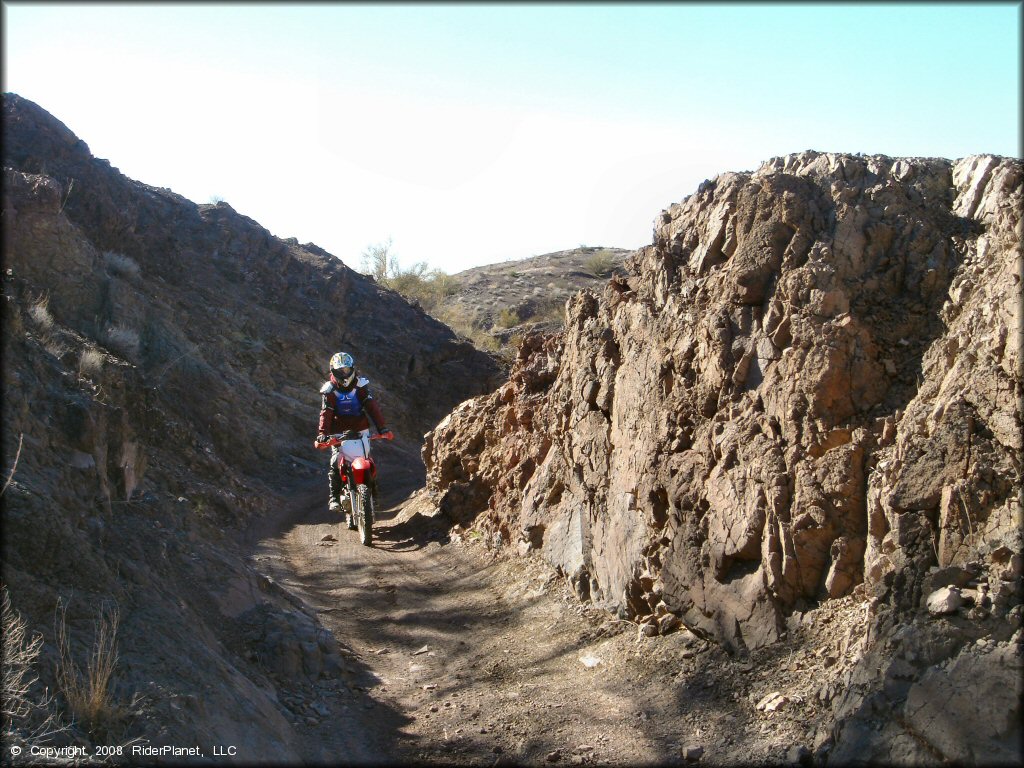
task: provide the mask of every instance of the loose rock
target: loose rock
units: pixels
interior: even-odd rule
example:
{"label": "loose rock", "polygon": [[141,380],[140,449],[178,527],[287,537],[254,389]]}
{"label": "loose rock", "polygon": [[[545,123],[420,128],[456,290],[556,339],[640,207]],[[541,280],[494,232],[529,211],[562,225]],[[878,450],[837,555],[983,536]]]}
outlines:
{"label": "loose rock", "polygon": [[954,613],[964,602],[959,589],[952,587],[943,587],[931,593],[927,598],[927,608],[930,614],[937,616]]}

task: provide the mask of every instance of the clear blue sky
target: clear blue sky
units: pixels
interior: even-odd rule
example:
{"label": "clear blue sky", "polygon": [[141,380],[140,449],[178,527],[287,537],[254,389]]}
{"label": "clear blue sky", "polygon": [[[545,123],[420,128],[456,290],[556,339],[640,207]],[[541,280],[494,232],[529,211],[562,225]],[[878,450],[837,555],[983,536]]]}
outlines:
{"label": "clear blue sky", "polygon": [[647,244],[658,211],[692,193],[701,181],[727,171],[752,170],[771,157],[805,149],[955,158],[980,153],[1020,156],[1021,3],[805,4],[308,4],[63,4],[4,2],[4,87],[42,105],[126,175],[204,203],[219,196],[281,237],[314,242],[358,268],[365,247],[390,237],[403,265],[422,260],[448,271],[588,244],[632,248]]}

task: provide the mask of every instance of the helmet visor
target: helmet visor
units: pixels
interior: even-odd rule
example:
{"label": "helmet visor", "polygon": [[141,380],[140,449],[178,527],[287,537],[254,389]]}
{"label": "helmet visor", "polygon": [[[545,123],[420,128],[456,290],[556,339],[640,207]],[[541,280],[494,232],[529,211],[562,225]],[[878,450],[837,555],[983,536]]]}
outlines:
{"label": "helmet visor", "polygon": [[350,378],[354,370],[352,366],[348,366],[339,368],[333,370],[335,377],[342,381],[346,380]]}

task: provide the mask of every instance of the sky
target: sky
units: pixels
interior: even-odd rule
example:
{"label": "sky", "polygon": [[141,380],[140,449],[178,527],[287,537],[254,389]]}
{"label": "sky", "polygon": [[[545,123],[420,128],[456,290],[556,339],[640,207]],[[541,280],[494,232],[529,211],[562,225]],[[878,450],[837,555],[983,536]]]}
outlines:
{"label": "sky", "polygon": [[720,172],[753,170],[772,157],[808,150],[956,159],[982,153],[1021,157],[1021,3],[892,3],[408,4],[394,3],[224,4],[3,2],[3,87],[42,106],[129,177],[203,203],[221,199],[280,237],[315,243],[359,270],[366,249],[388,241],[404,269],[420,262],[448,272],[587,245],[633,249],[650,243],[654,218]]}

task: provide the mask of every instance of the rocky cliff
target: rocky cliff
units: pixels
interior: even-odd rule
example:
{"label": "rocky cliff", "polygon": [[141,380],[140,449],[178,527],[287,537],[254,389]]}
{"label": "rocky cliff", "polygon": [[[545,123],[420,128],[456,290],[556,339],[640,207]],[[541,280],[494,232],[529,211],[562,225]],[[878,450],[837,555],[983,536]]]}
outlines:
{"label": "rocky cliff", "polygon": [[[1018,758],[1021,589],[1021,217],[1024,174],[1020,161],[986,156],[947,160],[805,153],[770,160],[753,173],[724,173],[660,215],[652,242],[627,261],[628,276],[569,300],[564,335],[531,338],[523,345],[509,382],[492,394],[461,405],[429,435],[424,450],[431,502],[457,522],[474,525],[495,543],[537,553],[571,580],[580,598],[635,619],[654,634],[682,624],[741,653],[778,641],[825,601],[854,594],[872,615],[871,646],[836,704],[835,760],[1012,760]],[[990,694],[981,708],[956,693],[972,683]],[[951,714],[936,702],[955,694],[962,707]]]}
{"label": "rocky cliff", "polygon": [[16,608],[46,637],[41,672],[52,687],[54,611],[65,603],[77,654],[84,654],[101,605],[116,605],[121,613],[120,701],[138,704],[131,714],[146,732],[182,744],[232,738],[273,762],[297,755],[274,697],[273,673],[317,675],[328,657],[338,661],[332,641],[239,557],[254,531],[305,487],[326,498],[322,455],[311,449],[329,355],[343,347],[354,355],[399,439],[379,452],[383,476],[416,461],[421,435],[458,402],[496,386],[499,366],[444,326],[314,245],[279,239],[226,204],[197,205],[174,193],[126,178],[45,110],[13,94],[4,94],[3,431],[4,480],[14,470],[3,496],[3,577]]}

